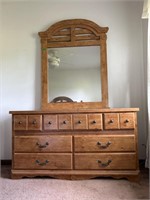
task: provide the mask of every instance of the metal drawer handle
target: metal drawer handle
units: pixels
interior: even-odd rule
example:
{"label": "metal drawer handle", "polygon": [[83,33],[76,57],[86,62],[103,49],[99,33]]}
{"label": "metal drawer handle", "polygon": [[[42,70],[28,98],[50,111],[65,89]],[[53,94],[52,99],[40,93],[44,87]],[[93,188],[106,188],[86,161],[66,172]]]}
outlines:
{"label": "metal drawer handle", "polygon": [[40,148],[46,148],[49,144],[47,141],[44,145],[40,144],[37,142],[36,145]]}
{"label": "metal drawer handle", "polygon": [[51,125],[52,123],[53,122],[49,121],[48,124]]}
{"label": "metal drawer handle", "polygon": [[107,167],[112,161],[113,160],[109,160],[105,163],[104,164],[101,160],[97,160],[97,163],[102,167]]}
{"label": "metal drawer handle", "polygon": [[32,123],[32,124],[36,124],[37,123],[35,119]]}
{"label": "metal drawer handle", "polygon": [[129,123],[129,120],[127,119],[126,118],[125,123]]}
{"label": "metal drawer handle", "polygon": [[92,123],[92,124],[96,124],[96,123],[95,119]]}
{"label": "metal drawer handle", "polygon": [[78,124],[81,124],[81,121],[79,119]]}
{"label": "metal drawer handle", "polygon": [[46,159],[45,162],[41,162],[38,160],[35,161],[38,165],[43,166],[49,163],[48,159],[47,161]]}
{"label": "metal drawer handle", "polygon": [[19,121],[18,124],[22,124],[22,121]]}
{"label": "metal drawer handle", "polygon": [[107,148],[111,143],[109,140],[106,144],[102,144],[99,140],[97,143],[97,145],[102,148]]}
{"label": "metal drawer handle", "polygon": [[66,124],[66,121],[63,121],[63,124]]}
{"label": "metal drawer handle", "polygon": [[113,123],[114,121],[115,120],[111,119],[110,118],[109,123]]}

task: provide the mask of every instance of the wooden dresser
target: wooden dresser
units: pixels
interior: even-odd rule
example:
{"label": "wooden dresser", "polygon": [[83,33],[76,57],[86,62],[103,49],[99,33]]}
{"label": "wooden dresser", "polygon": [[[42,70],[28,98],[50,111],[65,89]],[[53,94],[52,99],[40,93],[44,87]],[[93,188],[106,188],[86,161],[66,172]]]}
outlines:
{"label": "wooden dresser", "polygon": [[138,108],[120,108],[115,109],[91,109],[84,111],[71,112],[71,111],[54,112],[48,111],[9,111],[12,115],[12,172],[12,178],[16,178],[42,176],[48,176],[57,178],[72,179],[84,179],[104,176],[118,178],[126,178],[133,181],[137,180],[139,173],[137,142],[137,114]]}

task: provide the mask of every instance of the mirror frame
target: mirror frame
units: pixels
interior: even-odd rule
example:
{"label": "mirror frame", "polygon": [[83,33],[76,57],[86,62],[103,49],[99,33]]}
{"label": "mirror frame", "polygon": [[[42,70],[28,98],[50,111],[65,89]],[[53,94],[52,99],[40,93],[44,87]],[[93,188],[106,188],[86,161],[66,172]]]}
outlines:
{"label": "mirror frame", "polygon": [[[85,19],[71,19],[67,20],[59,21],[51,26],[45,31],[39,33],[41,40],[41,77],[42,91],[41,106],[41,110],[46,111],[53,110],[51,111],[58,110],[62,111],[65,110],[70,110],[72,111],[89,109],[108,108],[108,92],[107,69],[107,49],[106,42],[107,36],[106,34],[109,28],[107,27],[101,27],[95,23],[89,20]],[[58,103],[48,102],[48,64],[47,60],[48,56],[47,51],[48,48],[64,47],[76,47],[79,46],[100,46],[100,70],[102,101],[100,102],[72,102]]]}

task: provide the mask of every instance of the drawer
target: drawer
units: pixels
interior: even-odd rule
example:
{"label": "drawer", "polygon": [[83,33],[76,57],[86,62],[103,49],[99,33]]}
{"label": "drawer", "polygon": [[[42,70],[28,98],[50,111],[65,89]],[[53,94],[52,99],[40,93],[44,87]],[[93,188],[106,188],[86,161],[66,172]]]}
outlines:
{"label": "drawer", "polygon": [[92,129],[97,129],[102,130],[103,129],[102,114],[89,114],[88,117],[88,128],[94,130]]}
{"label": "drawer", "polygon": [[62,130],[68,130],[72,129],[72,115],[68,114],[60,114],[62,115],[58,115],[59,125],[59,129]]}
{"label": "drawer", "polygon": [[113,129],[134,129],[135,127],[135,114],[130,112],[131,113],[105,113],[104,116],[104,127],[106,130]]}
{"label": "drawer", "polygon": [[14,139],[14,151],[17,152],[54,152],[72,152],[72,136],[60,136],[54,135],[56,136],[15,136]]}
{"label": "drawer", "polygon": [[86,114],[74,114],[73,117],[73,126],[75,130],[83,130],[88,129],[88,125],[87,116]]}
{"label": "drawer", "polygon": [[133,113],[120,113],[120,128],[123,129],[134,129],[135,127],[135,114]]}
{"label": "drawer", "polygon": [[104,116],[104,127],[106,130],[109,129],[119,129],[120,128],[119,117],[119,113],[105,113]]}
{"label": "drawer", "polygon": [[74,136],[74,146],[75,152],[101,152],[105,151],[107,152],[114,151],[118,152],[120,151],[125,152],[130,151],[135,151],[135,136],[121,136],[115,135],[113,136]]}
{"label": "drawer", "polygon": [[129,169],[131,170],[135,170],[137,166],[136,165],[136,154],[134,153],[99,153],[95,154],[89,153],[76,153],[75,156],[75,169],[83,169],[88,170],[92,169],[99,170],[97,169],[113,170],[111,169],[118,170],[125,170]]}
{"label": "drawer", "polygon": [[14,169],[35,169],[33,170],[40,169],[71,169],[72,167],[72,155],[68,153],[57,154],[41,153],[15,153],[14,156]]}
{"label": "drawer", "polygon": [[28,115],[28,130],[42,130],[42,115]]}
{"label": "drawer", "polygon": [[57,130],[58,128],[57,115],[44,115],[44,130]]}
{"label": "drawer", "polygon": [[13,129],[16,130],[27,130],[27,115],[14,115],[13,122]]}

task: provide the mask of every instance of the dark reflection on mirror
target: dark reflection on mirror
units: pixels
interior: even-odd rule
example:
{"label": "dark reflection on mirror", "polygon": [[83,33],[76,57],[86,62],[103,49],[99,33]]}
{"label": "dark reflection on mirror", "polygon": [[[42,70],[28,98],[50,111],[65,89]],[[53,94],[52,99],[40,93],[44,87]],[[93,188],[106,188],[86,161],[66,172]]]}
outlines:
{"label": "dark reflection on mirror", "polygon": [[102,100],[101,90],[100,61],[100,46],[85,46],[83,47],[75,47],[53,48],[49,48],[48,51],[48,99],[50,103],[54,98],[60,96],[66,96],[72,99],[76,102],[98,102]]}

